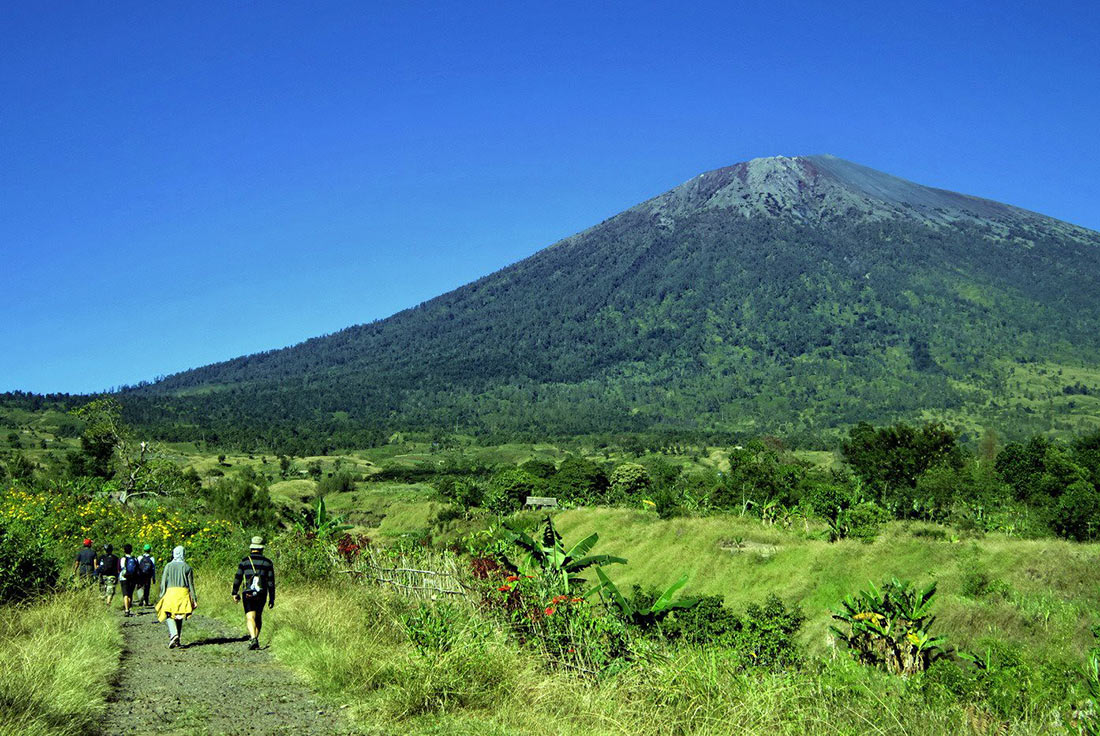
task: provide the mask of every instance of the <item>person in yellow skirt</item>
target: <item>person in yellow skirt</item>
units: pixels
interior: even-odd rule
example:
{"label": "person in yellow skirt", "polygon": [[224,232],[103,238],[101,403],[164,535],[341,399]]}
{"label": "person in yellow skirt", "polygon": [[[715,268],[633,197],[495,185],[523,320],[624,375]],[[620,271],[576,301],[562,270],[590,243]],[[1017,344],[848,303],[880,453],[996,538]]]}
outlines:
{"label": "person in yellow skirt", "polygon": [[194,585],[192,568],[184,561],[184,547],[178,546],[173,549],[173,559],[163,568],[160,586],[161,597],[156,606],[159,621],[167,621],[170,636],[168,648],[178,648],[181,644],[183,622],[197,607],[197,598]]}

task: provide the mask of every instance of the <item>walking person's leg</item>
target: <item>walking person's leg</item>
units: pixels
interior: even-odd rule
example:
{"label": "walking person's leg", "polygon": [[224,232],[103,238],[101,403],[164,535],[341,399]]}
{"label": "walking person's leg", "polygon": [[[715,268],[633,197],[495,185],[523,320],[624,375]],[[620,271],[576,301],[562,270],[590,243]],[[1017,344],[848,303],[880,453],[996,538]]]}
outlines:
{"label": "walking person's leg", "polygon": [[168,647],[173,648],[179,644],[179,630],[174,615],[169,615],[166,620],[167,625],[170,636]]}

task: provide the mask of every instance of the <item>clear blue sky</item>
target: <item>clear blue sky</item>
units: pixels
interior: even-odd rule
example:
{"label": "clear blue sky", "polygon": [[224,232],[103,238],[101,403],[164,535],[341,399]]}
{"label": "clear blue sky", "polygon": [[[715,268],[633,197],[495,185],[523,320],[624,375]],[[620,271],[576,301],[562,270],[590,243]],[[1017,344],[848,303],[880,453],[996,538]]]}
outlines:
{"label": "clear blue sky", "polygon": [[513,262],[706,170],[759,156],[832,153],[918,182],[996,199],[1100,230],[1100,3],[952,2],[479,3],[457,2],[3,3],[0,19],[0,390],[90,392],[290,343],[392,314]]}

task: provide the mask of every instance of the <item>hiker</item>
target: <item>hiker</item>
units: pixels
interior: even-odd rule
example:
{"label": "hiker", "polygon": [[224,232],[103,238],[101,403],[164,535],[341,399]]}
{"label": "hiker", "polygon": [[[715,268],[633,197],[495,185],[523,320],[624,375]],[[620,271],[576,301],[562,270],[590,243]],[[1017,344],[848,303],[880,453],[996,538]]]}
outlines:
{"label": "hiker", "polygon": [[151,584],[155,579],[155,559],[151,553],[151,545],[145,544],[143,547],[143,552],[138,560],[139,576],[134,589],[140,588],[142,592],[142,601],[140,605],[145,606],[150,606],[149,592]]}
{"label": "hiker", "polygon": [[124,555],[119,564],[119,581],[122,588],[124,616],[129,617],[133,615],[131,610],[134,588],[140,577],[138,558],[132,555],[133,550],[131,544],[127,543],[123,547]]}
{"label": "hiker", "polygon": [[248,650],[259,649],[259,637],[262,626],[262,614],[265,600],[269,608],[273,608],[275,600],[275,578],[272,561],[263,555],[264,543],[262,536],[253,536],[251,540],[249,554],[239,563],[232,589],[232,597],[235,602],[243,602],[247,632],[249,636]]}
{"label": "hiker", "polygon": [[119,558],[113,554],[113,547],[110,543],[104,546],[104,555],[99,558],[99,565],[96,572],[101,586],[101,598],[106,601],[109,607],[112,603],[116,590],[120,568]]}
{"label": "hiker", "polygon": [[184,547],[178,546],[173,549],[173,559],[162,570],[160,588],[161,596],[156,606],[159,621],[167,621],[170,637],[168,646],[169,650],[181,646],[183,622],[197,607],[197,598],[194,586],[192,569],[184,560]]}
{"label": "hiker", "polygon": [[97,566],[97,558],[93,548],[91,539],[87,538],[83,540],[83,545],[77,554],[74,562],[73,573],[79,576],[79,581],[85,585],[91,585]]}

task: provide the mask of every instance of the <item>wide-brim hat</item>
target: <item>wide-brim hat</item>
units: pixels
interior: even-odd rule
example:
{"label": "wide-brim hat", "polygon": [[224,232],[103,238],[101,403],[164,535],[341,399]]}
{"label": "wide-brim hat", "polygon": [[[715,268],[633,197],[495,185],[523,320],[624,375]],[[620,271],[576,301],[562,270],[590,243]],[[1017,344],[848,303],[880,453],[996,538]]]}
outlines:
{"label": "wide-brim hat", "polygon": [[260,536],[255,536],[251,538],[250,547],[252,549],[264,549],[264,539]]}

